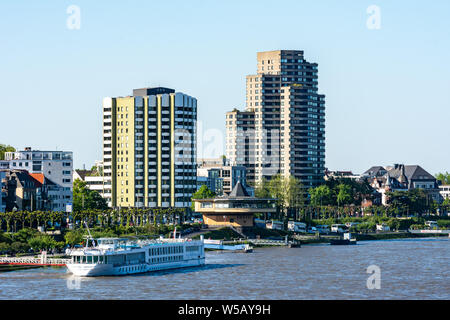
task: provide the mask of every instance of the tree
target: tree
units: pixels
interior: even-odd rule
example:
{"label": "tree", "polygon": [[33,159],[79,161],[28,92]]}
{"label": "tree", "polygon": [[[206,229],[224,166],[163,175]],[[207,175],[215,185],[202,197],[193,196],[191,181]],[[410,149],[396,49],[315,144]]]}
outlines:
{"label": "tree", "polygon": [[74,180],[73,193],[73,207],[74,211],[89,210],[89,209],[98,210],[107,210],[108,208],[107,203],[105,199],[101,197],[99,193],[93,190],[87,189],[87,183],[78,179]]}
{"label": "tree", "polygon": [[345,184],[339,184],[337,187],[337,197],[336,197],[338,205],[339,206],[343,205],[348,204],[350,203],[352,199],[351,188],[349,185]]}
{"label": "tree", "polygon": [[0,144],[0,160],[4,160],[5,154],[5,152],[12,152],[16,151],[16,149],[10,145]]}
{"label": "tree", "polygon": [[442,183],[442,184],[446,185],[450,185],[450,173],[446,172],[444,173],[439,173],[435,175],[436,179]]}
{"label": "tree", "polygon": [[297,220],[299,218],[300,208],[304,206],[305,202],[305,191],[300,181],[293,176],[289,176],[289,178],[284,178],[284,185],[286,189],[287,193],[286,200],[287,213],[288,217],[292,217],[291,216]]}
{"label": "tree", "polygon": [[298,209],[304,205],[305,199],[305,192],[301,183],[299,180],[292,176],[287,177],[279,175],[272,176],[270,180],[263,179],[256,185],[255,192],[255,196],[259,198],[271,198],[275,199],[279,214],[285,217],[294,211],[297,213]]}
{"label": "tree", "polygon": [[272,198],[275,198],[277,206],[281,212],[284,212],[286,205],[287,191],[284,185],[284,178],[280,175],[279,174],[274,176],[268,181],[268,189]]}
{"label": "tree", "polygon": [[35,237],[39,232],[35,229],[28,228],[24,228],[13,234],[14,241],[21,242],[26,242],[31,238]]}
{"label": "tree", "polygon": [[94,165],[94,166],[91,167],[92,175],[93,176],[103,176],[103,167],[100,166],[100,167]]}
{"label": "tree", "polygon": [[326,185],[321,185],[313,189],[312,187],[309,191],[309,192],[311,199],[311,204],[314,206],[321,206],[330,204],[332,200],[332,193],[330,188]]}
{"label": "tree", "polygon": [[416,213],[420,216],[428,210],[432,209],[431,208],[434,203],[431,198],[425,190],[421,189],[412,189],[407,193],[409,204],[410,212],[412,212]]}
{"label": "tree", "polygon": [[255,196],[258,198],[271,198],[271,196],[267,179],[263,178],[258,182],[255,188]]}
{"label": "tree", "polygon": [[289,176],[289,177],[284,179],[284,183],[283,183],[285,187],[287,192],[286,201],[286,206],[289,208],[298,208],[304,205],[305,201],[305,192],[303,188],[303,186],[299,180],[293,176]]}
{"label": "tree", "polygon": [[422,189],[413,189],[408,191],[396,191],[387,193],[388,199],[388,203],[392,212],[398,215],[406,213],[412,213],[416,214],[420,216],[432,207],[433,203],[426,191]]}
{"label": "tree", "polygon": [[83,240],[83,236],[81,232],[77,231],[70,231],[66,233],[64,237],[66,244],[73,246],[77,244],[80,244]]}
{"label": "tree", "polygon": [[[198,191],[193,194],[192,199],[208,199],[216,197],[216,193],[210,190],[206,185],[202,185]],[[195,210],[194,206],[194,202],[193,200],[191,206],[192,210]]]}
{"label": "tree", "polygon": [[38,236],[33,238],[28,241],[29,246],[36,250],[36,249],[41,250],[49,249],[58,247],[59,245],[56,240],[52,237],[48,235],[40,235]]}

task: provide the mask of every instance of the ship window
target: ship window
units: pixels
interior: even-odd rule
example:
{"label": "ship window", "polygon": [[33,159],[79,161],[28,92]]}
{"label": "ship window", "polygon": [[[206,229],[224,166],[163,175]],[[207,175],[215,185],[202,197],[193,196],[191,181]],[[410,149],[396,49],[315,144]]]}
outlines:
{"label": "ship window", "polygon": [[87,263],[92,263],[92,259],[93,257],[92,256],[88,256],[87,259]]}
{"label": "ship window", "polygon": [[98,261],[99,256],[98,258],[98,256],[94,256],[93,259],[93,263],[97,263]]}

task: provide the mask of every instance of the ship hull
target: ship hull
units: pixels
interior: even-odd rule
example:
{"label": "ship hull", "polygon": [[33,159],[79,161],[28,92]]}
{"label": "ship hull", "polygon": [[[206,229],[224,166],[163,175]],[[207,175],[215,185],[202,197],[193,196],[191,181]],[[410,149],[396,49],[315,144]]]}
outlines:
{"label": "ship hull", "polygon": [[193,259],[168,263],[154,264],[148,264],[146,263],[133,265],[119,266],[115,266],[108,264],[68,264],[67,267],[70,273],[76,276],[86,277],[103,276],[116,276],[136,274],[157,271],[190,267],[205,266],[205,258],[201,258],[199,259]]}

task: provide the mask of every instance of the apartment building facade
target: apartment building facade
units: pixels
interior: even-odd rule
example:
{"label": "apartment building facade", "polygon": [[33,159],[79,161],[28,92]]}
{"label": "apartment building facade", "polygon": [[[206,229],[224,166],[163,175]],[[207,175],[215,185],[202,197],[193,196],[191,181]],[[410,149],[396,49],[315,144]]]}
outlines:
{"label": "apartment building facade", "polygon": [[278,50],[257,53],[257,74],[246,76],[246,107],[245,111],[234,110],[226,114],[226,157],[235,164],[247,167],[247,178],[250,183],[256,183],[264,178],[269,179],[274,175],[293,176],[299,179],[306,188],[318,185],[323,179],[325,167],[325,96],[318,93],[318,65],[305,60],[303,51],[293,50]]}
{"label": "apartment building facade", "polygon": [[132,96],[109,98],[103,98],[103,164],[105,197],[110,207],[190,207],[192,194],[196,191],[196,141],[197,99],[169,88],[149,88],[135,89]]}
{"label": "apartment building facade", "polygon": [[198,160],[197,177],[207,177],[206,184],[210,190],[214,191],[218,195],[229,194],[239,181],[248,193],[250,191],[246,182],[247,170],[245,166],[232,166],[228,160],[216,161],[202,161],[202,159]]}
{"label": "apartment building facade", "polygon": [[5,152],[5,160],[0,160],[0,169],[13,170],[24,170],[31,174],[39,175],[41,174],[49,181],[48,185],[51,185],[53,202],[51,210],[58,211],[66,211],[67,205],[72,203],[73,179],[72,181],[73,163],[73,153],[66,151],[47,151],[33,150],[30,148],[25,148],[25,151]]}

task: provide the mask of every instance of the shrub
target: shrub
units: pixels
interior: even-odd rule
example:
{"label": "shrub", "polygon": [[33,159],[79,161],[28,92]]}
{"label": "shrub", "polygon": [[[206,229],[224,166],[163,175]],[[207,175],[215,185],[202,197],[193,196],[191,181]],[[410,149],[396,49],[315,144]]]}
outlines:
{"label": "shrub", "polygon": [[21,242],[16,242],[18,241],[14,242],[10,245],[10,247],[12,252],[17,253],[23,253],[29,250],[30,248],[30,247],[27,243]]}
{"label": "shrub", "polygon": [[9,244],[5,242],[0,242],[0,254],[5,254],[10,252],[11,250],[11,248]]}
{"label": "shrub", "polygon": [[36,236],[36,235],[40,233],[35,229],[28,228],[24,228],[15,233],[13,236],[14,241],[16,241],[26,243],[32,238]]}
{"label": "shrub", "polygon": [[73,246],[77,244],[80,244],[83,240],[83,233],[79,231],[70,231],[66,233],[64,237],[66,244]]}
{"label": "shrub", "polygon": [[54,238],[48,235],[40,235],[38,236],[33,238],[28,241],[29,246],[30,246],[34,249],[42,250],[56,248],[61,244],[55,241]]}
{"label": "shrub", "polygon": [[362,223],[357,225],[355,229],[359,231],[360,232],[366,231],[364,232],[371,231],[375,231],[376,229],[376,223],[374,222],[364,222]]}
{"label": "shrub", "polygon": [[425,229],[425,225],[421,224],[412,224],[410,227],[410,229],[414,230],[418,230]]}
{"label": "shrub", "polygon": [[450,220],[438,220],[437,223],[439,227],[439,228],[446,229],[450,229]]}

